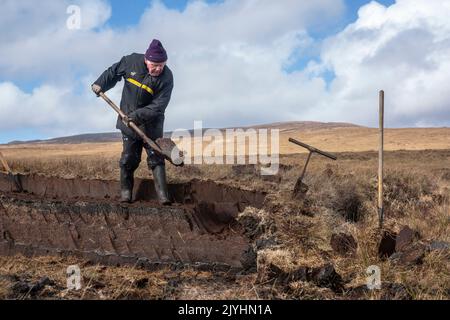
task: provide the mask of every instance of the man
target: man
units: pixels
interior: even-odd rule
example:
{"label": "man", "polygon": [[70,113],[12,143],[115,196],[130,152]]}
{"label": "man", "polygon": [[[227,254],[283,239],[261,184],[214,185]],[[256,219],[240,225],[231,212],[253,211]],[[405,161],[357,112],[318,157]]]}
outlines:
{"label": "man", "polygon": [[154,141],[163,136],[164,112],[170,100],[173,87],[173,76],[171,70],[166,66],[167,58],[167,53],[159,40],[154,39],[145,54],[134,53],[124,57],[105,71],[92,85],[92,89],[98,96],[100,92],[105,92],[114,87],[118,81],[125,80],[120,107],[127,116],[123,122],[119,115],[117,121],[116,128],[121,130],[123,139],[123,150],[120,161],[121,202],[131,202],[134,182],[134,172],[138,167],[141,160],[142,149],[145,148],[147,155],[147,163],[150,170],[152,170],[156,191],[160,202],[165,205],[170,204],[166,180],[164,157],[158,156],[127,124],[131,121],[140,127],[148,137]]}

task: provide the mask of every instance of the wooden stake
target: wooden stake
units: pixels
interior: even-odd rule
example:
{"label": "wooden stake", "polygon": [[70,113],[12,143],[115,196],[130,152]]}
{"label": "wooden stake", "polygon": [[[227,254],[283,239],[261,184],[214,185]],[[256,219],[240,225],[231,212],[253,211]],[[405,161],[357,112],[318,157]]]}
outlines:
{"label": "wooden stake", "polygon": [[1,152],[0,153],[0,161],[2,164],[4,168],[8,173],[12,173],[12,172],[6,160]]}
{"label": "wooden stake", "polygon": [[384,213],[383,198],[383,171],[384,149],[384,92],[382,89],[379,94],[379,157],[378,180],[378,204],[379,226],[381,230],[383,226]]}

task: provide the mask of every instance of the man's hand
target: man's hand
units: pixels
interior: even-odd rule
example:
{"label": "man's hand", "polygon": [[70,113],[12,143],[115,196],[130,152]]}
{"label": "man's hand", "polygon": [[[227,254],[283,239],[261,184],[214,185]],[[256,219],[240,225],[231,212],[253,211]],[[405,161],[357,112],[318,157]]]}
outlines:
{"label": "man's hand", "polygon": [[93,91],[97,96],[98,97],[100,93],[101,91],[102,93],[102,88],[98,85],[97,84],[93,84],[91,87]]}
{"label": "man's hand", "polygon": [[137,117],[136,112],[132,112],[129,114],[124,116],[122,120],[129,128],[130,122],[136,123],[134,124],[139,125],[139,123]]}
{"label": "man's hand", "polygon": [[122,118],[122,120],[126,125],[128,127],[130,126],[130,122],[131,122],[130,118],[126,115]]}

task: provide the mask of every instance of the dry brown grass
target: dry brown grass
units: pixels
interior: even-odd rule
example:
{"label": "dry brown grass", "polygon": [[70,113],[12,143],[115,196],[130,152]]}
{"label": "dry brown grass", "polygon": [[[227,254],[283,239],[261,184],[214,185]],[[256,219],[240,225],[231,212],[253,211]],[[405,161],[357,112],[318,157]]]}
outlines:
{"label": "dry brown grass", "polygon": [[[378,129],[359,127],[341,127],[324,129],[319,126],[301,130],[280,126],[280,154],[287,155],[306,152],[308,151],[287,141],[291,137],[323,150],[331,152],[365,152],[377,150],[378,146]],[[96,161],[106,165],[110,160],[117,161],[122,149],[121,141],[113,143],[54,144],[42,144],[0,145],[0,149],[7,159],[13,162],[22,161],[31,166],[38,159],[42,161],[38,164],[41,168],[45,163],[54,161],[64,166],[64,162],[71,162],[65,165],[76,165],[77,158],[81,162]],[[394,151],[450,150],[450,128],[408,128],[404,129],[385,129],[385,151]],[[203,143],[204,148],[211,144],[223,144],[224,154],[231,154],[222,140],[212,141]],[[18,165],[16,169],[27,170],[27,167]],[[245,146],[247,153],[249,148],[247,139]],[[235,144],[235,155],[237,151],[237,144]]]}

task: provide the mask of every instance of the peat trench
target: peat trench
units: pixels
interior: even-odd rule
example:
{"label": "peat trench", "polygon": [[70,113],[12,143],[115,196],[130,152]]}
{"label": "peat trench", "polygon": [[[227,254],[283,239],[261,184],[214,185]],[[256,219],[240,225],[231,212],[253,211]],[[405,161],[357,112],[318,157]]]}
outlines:
{"label": "peat trench", "polygon": [[135,202],[131,204],[123,204],[118,201],[119,185],[118,181],[98,180],[66,179],[54,177],[46,177],[34,174],[19,176],[24,192],[20,193],[15,192],[15,186],[7,174],[0,173],[0,255],[13,255],[19,253],[29,256],[49,255],[76,256],[97,263],[115,265],[134,265],[148,269],[152,269],[164,266],[189,266],[208,269],[243,269],[248,262],[249,256],[253,256],[250,241],[244,234],[244,229],[236,220],[237,215],[248,206],[261,208],[265,199],[265,193],[249,191],[218,184],[212,181],[193,180],[187,183],[169,184],[169,193],[175,203],[171,206],[162,206],[158,204],[152,179],[135,179]]}

